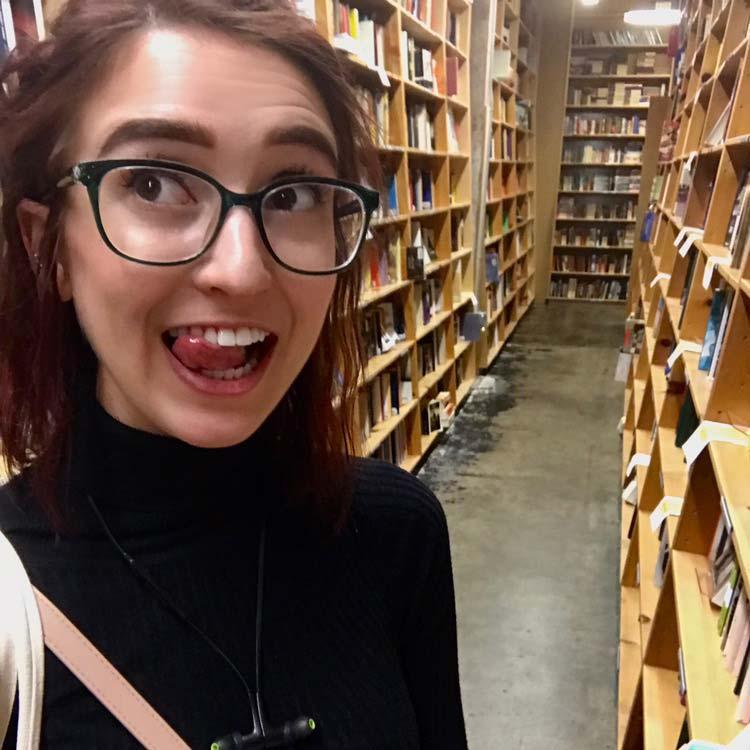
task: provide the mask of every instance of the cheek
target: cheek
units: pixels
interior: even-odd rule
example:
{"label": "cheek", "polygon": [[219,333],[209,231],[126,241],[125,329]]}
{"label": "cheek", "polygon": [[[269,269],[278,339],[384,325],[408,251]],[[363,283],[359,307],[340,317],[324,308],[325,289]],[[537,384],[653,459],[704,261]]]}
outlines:
{"label": "cheek", "polygon": [[295,324],[297,342],[301,344],[303,340],[310,343],[310,350],[317,339],[326,317],[336,283],[335,277],[297,277],[286,284],[285,295],[290,304]]}
{"label": "cheek", "polygon": [[87,338],[99,355],[108,352],[108,358],[134,345],[138,333],[147,330],[150,313],[168,293],[166,275],[154,274],[151,269],[120,259],[105,246],[96,229],[83,224],[76,227],[75,236],[66,232],[65,263],[78,320]]}

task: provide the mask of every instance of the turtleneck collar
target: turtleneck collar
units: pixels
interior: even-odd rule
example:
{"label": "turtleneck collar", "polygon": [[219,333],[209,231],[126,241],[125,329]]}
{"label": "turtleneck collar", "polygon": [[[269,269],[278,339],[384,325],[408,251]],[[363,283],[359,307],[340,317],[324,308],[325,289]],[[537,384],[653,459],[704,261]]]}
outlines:
{"label": "turtleneck collar", "polygon": [[266,508],[272,461],[259,440],[252,437],[239,445],[218,449],[198,448],[173,438],[143,432],[116,421],[93,397],[83,402],[73,424],[69,469],[66,473],[69,509],[73,523],[82,533],[95,532],[100,527],[88,504],[88,495],[93,498],[115,534],[142,537],[152,533],[166,533],[233,517],[239,522],[257,521]]}

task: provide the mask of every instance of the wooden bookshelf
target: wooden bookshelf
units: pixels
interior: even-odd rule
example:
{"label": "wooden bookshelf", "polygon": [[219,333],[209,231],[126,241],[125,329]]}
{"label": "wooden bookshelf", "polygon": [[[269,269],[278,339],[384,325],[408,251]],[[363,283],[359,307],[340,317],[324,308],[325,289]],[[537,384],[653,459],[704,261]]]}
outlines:
{"label": "wooden bookshelf", "polygon": [[[739,574],[746,585],[750,582],[750,447],[712,439],[688,468],[681,442],[705,421],[722,423],[740,438],[750,433],[750,252],[740,264],[709,267],[709,258],[730,258],[729,232],[744,173],[750,168],[750,118],[745,108],[750,94],[749,6],[742,0],[683,0],[684,20],[681,30],[682,64],[675,74],[670,123],[665,133],[653,198],[654,225],[649,241],[641,244],[634,257],[630,286],[630,313],[643,323],[643,340],[632,361],[625,390],[622,487],[636,480],[635,506],[622,500],[621,618],[619,662],[618,748],[673,748],[685,720],[691,738],[722,744],[731,742],[744,728],[737,718],[736,678],[727,667],[718,626],[720,609],[711,603],[713,573],[712,546],[724,516],[729,518]],[[678,498],[682,505],[662,526],[669,552],[662,586],[654,586],[658,534],[652,531],[651,515],[665,496]],[[679,344],[702,348],[712,338],[711,307],[716,295],[727,294],[723,332],[715,352],[683,351],[668,368],[669,355]],[[695,227],[695,239],[683,255],[675,244],[683,227]],[[648,466],[640,466],[628,477],[627,468],[636,452],[648,456]],[[682,668],[687,693],[681,704],[679,687]],[[691,401],[696,412],[692,424],[685,418]],[[712,363],[713,375],[704,369]],[[639,641],[636,622],[642,626]]]}
{"label": "wooden bookshelf", "polygon": [[655,42],[655,30],[629,32],[621,26],[606,29],[586,18],[576,20],[572,35],[562,142],[562,155],[551,254],[552,258],[548,299],[620,302],[626,301],[637,224],[645,208],[639,199],[643,182],[642,163],[656,158],[657,138],[650,144],[646,133],[650,102],[647,92],[668,93],[672,76],[672,65],[662,44],[649,44],[604,44],[602,36],[617,33],[647,42],[631,34],[647,35]]}
{"label": "wooden bookshelf", "polygon": [[[395,311],[399,338],[384,342],[376,329],[366,327],[365,339],[370,341],[370,358],[360,381],[360,430],[363,437],[360,452],[397,463],[408,470],[417,470],[439,436],[438,429],[423,434],[423,416],[439,394],[450,411],[464,402],[477,375],[477,344],[463,340],[460,329],[474,286],[470,82],[471,3],[465,0],[353,0],[345,5],[327,0],[316,0],[315,17],[317,27],[339,51],[363,100],[373,116],[373,136],[378,144],[386,185],[381,201],[382,211],[375,219],[361,258],[366,275],[360,312],[367,321],[382,321],[383,309]],[[430,236],[434,253],[423,255],[424,274],[414,274],[408,257],[410,247],[429,244]],[[429,201],[414,181],[416,174],[431,185]],[[379,50],[370,38],[369,21],[375,24],[374,35],[383,34]],[[389,377],[399,380],[399,393],[391,395],[386,386]],[[435,293],[428,303],[422,293],[427,287]],[[378,259],[389,261],[387,274]]]}
{"label": "wooden bookshelf", "polygon": [[[502,78],[492,77],[491,84],[492,115],[487,185],[483,186],[486,204],[484,235],[485,265],[483,299],[488,321],[481,343],[479,359],[482,368],[489,367],[500,352],[519,321],[528,310],[534,298],[536,214],[536,107],[540,48],[541,4],[538,0],[496,0],[494,55],[506,50],[510,56],[510,74]],[[499,270],[499,281],[492,280],[489,265],[491,261]]]}

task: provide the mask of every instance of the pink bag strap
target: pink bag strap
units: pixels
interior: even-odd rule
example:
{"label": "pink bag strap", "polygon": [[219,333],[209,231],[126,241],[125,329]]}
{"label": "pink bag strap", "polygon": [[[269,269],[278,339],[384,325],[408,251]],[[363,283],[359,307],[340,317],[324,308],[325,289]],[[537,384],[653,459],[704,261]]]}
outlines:
{"label": "pink bag strap", "polygon": [[147,750],[191,750],[188,746],[166,722],[126,680],[114,667],[44,594],[34,588],[39,610],[46,645]]}

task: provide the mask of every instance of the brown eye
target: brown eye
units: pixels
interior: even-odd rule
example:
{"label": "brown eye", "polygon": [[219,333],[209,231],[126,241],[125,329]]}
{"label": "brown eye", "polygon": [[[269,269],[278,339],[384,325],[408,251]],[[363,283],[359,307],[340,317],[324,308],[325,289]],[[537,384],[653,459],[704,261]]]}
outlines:
{"label": "brown eye", "polygon": [[162,188],[160,180],[153,175],[147,173],[143,173],[135,177],[133,187],[135,193],[144,200],[149,201],[155,201],[160,195]]}

